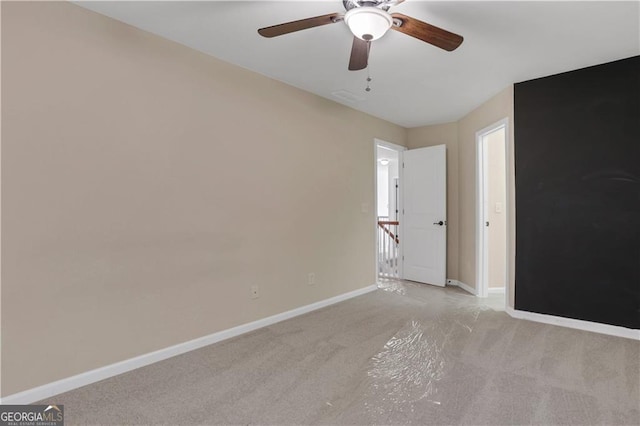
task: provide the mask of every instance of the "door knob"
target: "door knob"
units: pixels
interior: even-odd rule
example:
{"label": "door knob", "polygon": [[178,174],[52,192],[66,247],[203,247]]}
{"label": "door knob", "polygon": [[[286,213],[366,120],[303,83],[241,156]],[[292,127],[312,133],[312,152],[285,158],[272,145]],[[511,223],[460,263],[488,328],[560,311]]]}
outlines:
{"label": "door knob", "polygon": [[442,226],[444,225],[444,222],[442,221],[438,221],[440,222],[435,222],[432,224]]}

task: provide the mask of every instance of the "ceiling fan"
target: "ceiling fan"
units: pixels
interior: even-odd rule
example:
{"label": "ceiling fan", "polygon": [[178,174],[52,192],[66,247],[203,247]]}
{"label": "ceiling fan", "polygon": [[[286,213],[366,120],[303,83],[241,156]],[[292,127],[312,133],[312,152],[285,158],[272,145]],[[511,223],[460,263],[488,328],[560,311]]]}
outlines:
{"label": "ceiling fan", "polygon": [[306,29],[344,21],[354,35],[349,65],[348,69],[353,71],[367,68],[371,42],[383,36],[390,28],[418,39],[448,51],[453,51],[462,43],[463,37],[440,28],[399,13],[388,13],[389,8],[403,2],[405,0],[342,0],[347,13],[334,13],[280,24],[259,29],[258,33],[264,37],[270,38]]}

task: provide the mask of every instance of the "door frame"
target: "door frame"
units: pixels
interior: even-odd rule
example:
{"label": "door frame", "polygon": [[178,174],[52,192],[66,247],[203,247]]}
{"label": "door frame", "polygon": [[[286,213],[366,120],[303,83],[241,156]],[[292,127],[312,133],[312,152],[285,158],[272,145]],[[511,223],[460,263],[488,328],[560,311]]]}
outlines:
{"label": "door frame", "polygon": [[[398,210],[402,212],[403,206],[403,167],[401,166],[403,161],[403,152],[409,148],[389,142],[374,137],[373,144],[373,156],[374,178],[374,202],[372,210],[374,222],[374,260],[376,283],[378,279],[378,249],[377,238],[378,232],[377,213],[378,197],[377,168],[378,162],[377,147],[380,146],[397,152],[399,165],[399,189]],[[403,279],[403,249],[402,238],[400,238],[398,257],[398,266],[399,278]],[[402,225],[401,223],[400,230]]]}
{"label": "door frame", "polygon": [[487,297],[489,293],[488,285],[487,244],[487,235],[485,223],[485,217],[487,213],[484,208],[484,199],[487,192],[485,174],[487,167],[487,157],[484,151],[483,138],[487,135],[503,128],[504,132],[505,180],[505,204],[503,208],[505,219],[505,247],[507,248],[505,258],[504,282],[505,308],[508,308],[509,292],[509,262],[510,222],[511,213],[510,202],[510,165],[509,161],[510,155],[510,142],[509,119],[506,117],[476,132],[476,168],[477,172],[476,179],[477,183],[476,188],[476,293],[478,297]]}

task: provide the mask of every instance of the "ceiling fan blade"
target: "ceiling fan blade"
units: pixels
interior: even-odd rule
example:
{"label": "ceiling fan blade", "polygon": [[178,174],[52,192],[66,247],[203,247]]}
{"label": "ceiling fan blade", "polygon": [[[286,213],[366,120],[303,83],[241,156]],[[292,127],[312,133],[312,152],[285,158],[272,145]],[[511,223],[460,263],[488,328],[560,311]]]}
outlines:
{"label": "ceiling fan blade", "polygon": [[463,40],[463,37],[427,23],[421,21],[399,13],[394,13],[390,15],[395,19],[399,20],[403,23],[400,26],[392,25],[392,29],[403,33],[448,51],[452,51],[459,47]]}
{"label": "ceiling fan blade", "polygon": [[341,21],[343,15],[338,13],[333,13],[325,15],[299,20],[272,26],[259,29],[258,33],[264,37],[268,37],[269,38],[286,34],[310,28],[321,26]]}
{"label": "ceiling fan blade", "polygon": [[366,41],[354,36],[353,41],[349,65],[348,69],[351,71],[361,70],[366,68],[368,64],[368,59],[370,46],[370,42]]}

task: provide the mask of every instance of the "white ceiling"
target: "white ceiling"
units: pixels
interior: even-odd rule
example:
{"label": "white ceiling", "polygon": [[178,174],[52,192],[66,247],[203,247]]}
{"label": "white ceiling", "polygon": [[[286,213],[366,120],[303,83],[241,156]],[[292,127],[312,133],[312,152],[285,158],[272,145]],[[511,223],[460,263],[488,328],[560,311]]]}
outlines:
{"label": "white ceiling", "polygon": [[[345,23],[337,23],[269,39],[257,35],[257,28],[344,10],[341,0],[299,1],[126,2],[120,1],[76,2],[82,6],[235,64],[405,127],[455,121],[510,84],[640,54],[640,1],[503,2],[451,1],[430,2],[410,0],[391,9],[465,36],[463,44],[455,52],[447,52],[392,30],[373,43],[370,56],[371,92],[365,93],[367,70],[350,72],[347,68],[352,38]],[[340,100],[331,94],[337,91],[345,91],[359,99],[355,101]]]}

